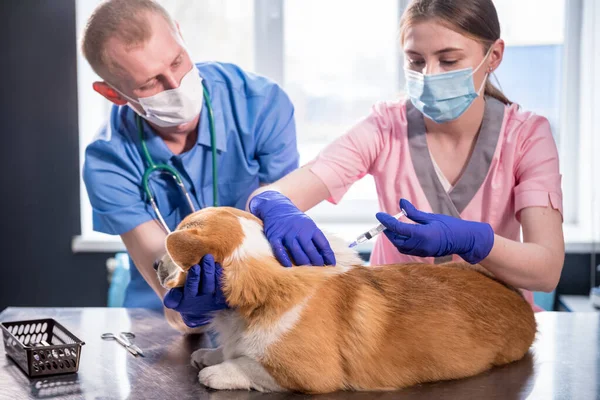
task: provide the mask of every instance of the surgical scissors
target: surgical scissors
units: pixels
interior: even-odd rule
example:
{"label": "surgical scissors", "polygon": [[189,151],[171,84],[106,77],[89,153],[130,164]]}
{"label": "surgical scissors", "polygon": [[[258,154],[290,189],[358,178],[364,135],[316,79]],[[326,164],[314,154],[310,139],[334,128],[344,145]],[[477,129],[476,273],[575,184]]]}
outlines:
{"label": "surgical scissors", "polygon": [[105,333],[100,336],[104,340],[115,340],[126,348],[131,354],[135,356],[139,355],[144,356],[143,351],[130,340],[136,337],[132,332],[122,332],[117,335],[110,333]]}

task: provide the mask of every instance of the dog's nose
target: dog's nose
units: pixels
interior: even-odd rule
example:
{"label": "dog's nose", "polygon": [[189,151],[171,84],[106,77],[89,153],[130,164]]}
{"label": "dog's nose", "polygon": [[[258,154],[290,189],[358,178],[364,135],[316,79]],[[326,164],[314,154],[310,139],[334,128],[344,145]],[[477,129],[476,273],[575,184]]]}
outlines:
{"label": "dog's nose", "polygon": [[153,265],[154,270],[157,271],[159,267],[161,262],[159,261],[161,260],[156,260]]}

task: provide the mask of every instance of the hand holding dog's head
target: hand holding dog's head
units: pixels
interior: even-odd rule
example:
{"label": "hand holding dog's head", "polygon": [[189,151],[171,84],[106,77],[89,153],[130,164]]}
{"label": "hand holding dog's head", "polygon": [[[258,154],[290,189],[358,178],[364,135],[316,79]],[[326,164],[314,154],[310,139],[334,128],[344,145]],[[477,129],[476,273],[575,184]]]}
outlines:
{"label": "hand holding dog's head", "polygon": [[262,224],[257,218],[243,211],[227,207],[211,208],[201,210],[190,215],[181,222],[175,231],[169,234],[165,239],[166,253],[155,267],[162,286],[168,288],[183,286],[189,269],[196,264],[207,254],[211,254],[216,262],[220,263],[223,267],[227,268],[227,260],[242,243],[245,237],[240,218],[250,219]]}

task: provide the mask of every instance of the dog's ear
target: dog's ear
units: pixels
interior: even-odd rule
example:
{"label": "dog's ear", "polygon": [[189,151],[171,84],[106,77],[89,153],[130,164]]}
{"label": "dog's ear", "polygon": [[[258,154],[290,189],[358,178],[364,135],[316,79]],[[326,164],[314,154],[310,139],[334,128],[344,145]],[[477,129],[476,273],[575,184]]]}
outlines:
{"label": "dog's ear", "polygon": [[198,263],[204,255],[202,238],[197,229],[188,229],[171,232],[166,238],[166,248],[167,252],[175,264],[185,271],[186,271],[192,266]]}

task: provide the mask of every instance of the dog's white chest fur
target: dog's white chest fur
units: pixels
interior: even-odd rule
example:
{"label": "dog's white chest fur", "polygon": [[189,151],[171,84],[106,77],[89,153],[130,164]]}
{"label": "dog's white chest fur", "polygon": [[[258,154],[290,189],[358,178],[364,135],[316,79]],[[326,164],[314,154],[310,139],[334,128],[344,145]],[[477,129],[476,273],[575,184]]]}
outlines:
{"label": "dog's white chest fur", "polygon": [[281,339],[284,334],[293,328],[299,319],[306,302],[300,304],[293,307],[281,316],[278,322],[263,328],[249,328],[243,318],[234,310],[221,311],[215,315],[211,324],[211,329],[215,330],[219,335],[218,339],[221,345],[218,349],[201,349],[192,354],[192,364],[203,367],[199,374],[199,381],[209,387],[216,389],[253,389],[263,391],[285,391],[262,366],[260,361],[264,356],[269,346]]}
{"label": "dog's white chest fur", "polygon": [[302,312],[309,298],[307,298],[283,314],[277,322],[266,327],[259,327],[248,328],[245,322],[237,312],[233,311],[229,311],[221,312],[214,317],[211,327],[219,334],[219,340],[222,346],[224,358],[229,359],[244,355],[259,361],[261,360],[269,346],[279,341],[284,334],[292,329],[300,318]]}

